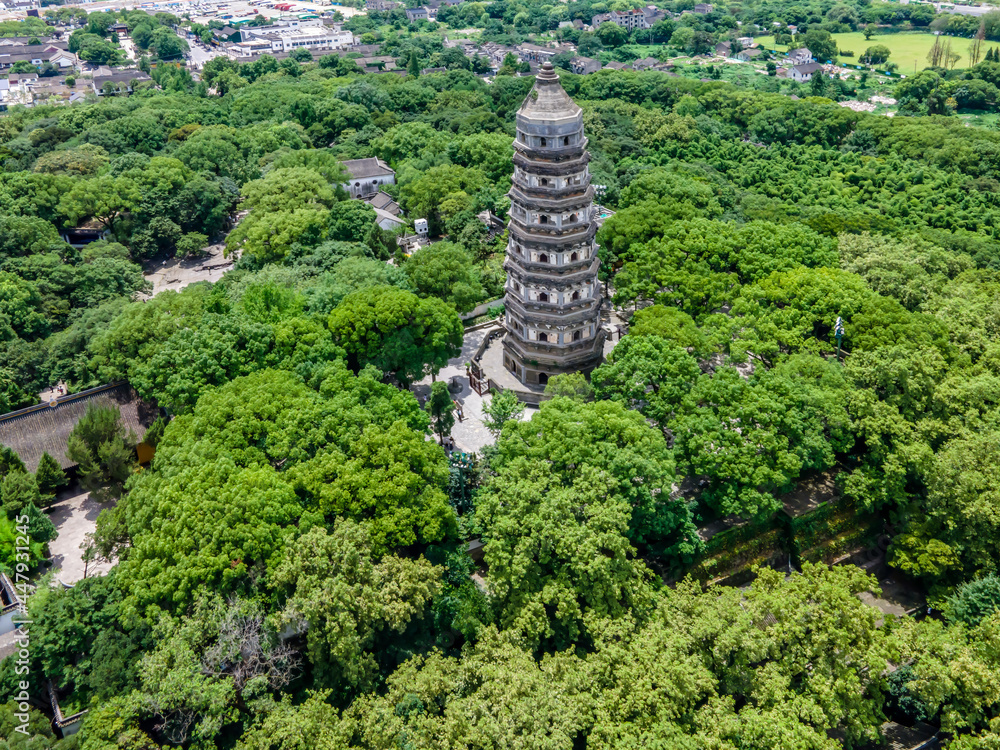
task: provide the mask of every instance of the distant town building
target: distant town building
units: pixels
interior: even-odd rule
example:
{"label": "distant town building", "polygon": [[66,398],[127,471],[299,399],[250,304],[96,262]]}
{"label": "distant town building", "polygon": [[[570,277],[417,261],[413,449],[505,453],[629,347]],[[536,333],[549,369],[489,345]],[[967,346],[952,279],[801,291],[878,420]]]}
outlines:
{"label": "distant town building", "polygon": [[725,57],[729,57],[731,53],[732,43],[728,41],[723,41],[715,45],[714,52],[717,56]]}
{"label": "distant town building", "polygon": [[735,55],[736,59],[745,62],[750,62],[763,54],[762,50],[756,49],[743,49]]}
{"label": "distant town building", "polygon": [[350,178],[344,187],[353,198],[364,198],[372,196],[379,192],[380,186],[395,184],[395,173],[385,162],[375,157],[362,159],[348,160],[342,162]]}
{"label": "distant town building", "polygon": [[591,24],[595,30],[603,23],[610,22],[630,31],[632,30],[649,28],[651,24],[647,20],[647,15],[641,10],[633,9],[622,11],[612,11],[608,13],[599,14],[593,17]]}
{"label": "distant town building", "polygon": [[820,63],[807,63],[792,67],[790,74],[791,79],[798,82],[808,82],[815,74],[821,74],[823,67]]}
{"label": "distant town building", "polygon": [[429,20],[430,16],[428,8],[424,7],[419,7],[417,8],[410,8],[406,10],[406,14],[408,21],[413,22],[421,20]]}
{"label": "distant town building", "polygon": [[377,56],[375,57],[367,57],[355,58],[355,62],[358,66],[367,71],[376,70],[391,71],[397,69],[395,58],[388,56]]}
{"label": "distant town building", "polygon": [[660,65],[660,61],[652,56],[633,61],[632,65],[633,69],[637,71],[648,70]]}
{"label": "distant town building", "polygon": [[221,29],[216,29],[212,30],[213,39],[217,42],[240,42],[240,31],[232,26],[227,26]]}
{"label": "distant town building", "polygon": [[[62,40],[55,36],[45,38],[36,36],[14,36],[0,37],[0,49],[10,47],[36,46],[40,43],[44,47],[53,46],[62,49],[68,49],[68,42]],[[34,42],[37,38],[38,42]]]}
{"label": "distant town building", "polygon": [[352,53],[357,53],[367,57],[376,56],[380,50],[380,45],[376,44],[367,44],[355,43],[342,50],[338,51],[337,54],[341,56]]}
{"label": "distant town building", "polygon": [[651,28],[654,24],[666,18],[667,14],[666,12],[652,5],[648,5],[640,9],[644,16],[647,26]]}
{"label": "distant town building", "polygon": [[576,56],[569,61],[571,71],[579,75],[584,75],[596,72],[600,70],[602,66],[600,61],[592,58]]}
{"label": "distant town building", "polygon": [[327,28],[319,18],[311,21],[281,23],[270,26],[243,26],[240,30],[240,41],[236,46],[245,49],[247,54],[260,54],[260,48],[265,41],[273,52],[289,52],[300,47],[310,50],[319,50],[342,49],[354,44],[354,33],[336,28]]}
{"label": "distant town building", "polygon": [[366,200],[376,209],[382,210],[394,216],[402,216],[402,211],[399,205],[386,193],[381,190]]}
{"label": "distant town building", "polygon": [[125,70],[102,76],[95,75],[92,80],[92,88],[97,96],[112,95],[125,95],[133,93],[134,85],[138,83],[152,80],[150,76],[138,70]]}
{"label": "distant town building", "polygon": [[517,52],[519,58],[525,62],[531,62],[542,63],[548,61],[553,57],[560,52],[560,50],[527,43],[519,45]]}
{"label": "distant town building", "polygon": [[395,231],[405,227],[407,222],[393,214],[381,209],[375,208],[376,218],[376,223],[381,229]]}
{"label": "distant town building", "polygon": [[489,58],[491,66],[495,69],[499,69],[508,54],[514,54],[516,57],[519,51],[514,47],[502,45],[492,42],[488,42],[482,45],[482,50],[485,56]]}
{"label": "distant town building", "polygon": [[365,6],[367,10],[386,12],[401,6],[401,3],[393,0],[366,0]]}
{"label": "distant town building", "polygon": [[0,416],[0,443],[14,450],[24,463],[29,472],[36,472],[43,453],[48,452],[64,470],[76,466],[76,462],[67,456],[69,435],[91,404],[116,407],[126,430],[140,440],[159,415],[156,405],[142,400],[127,382],[117,382],[95,388],[59,397],[52,402],[29,407]]}
{"label": "distant town building", "polygon": [[699,3],[694,6],[692,12],[696,14],[703,15],[711,14],[713,11],[713,5],[711,4]]}
{"label": "distant town building", "polygon": [[788,62],[792,65],[798,65],[808,63],[814,59],[809,49],[805,48],[799,48],[794,50],[789,51],[786,57]]}
{"label": "distant town building", "polygon": [[33,45],[10,44],[0,46],[0,70],[8,69],[18,62],[27,62],[37,67],[48,61],[60,68],[75,67],[79,61],[75,54],[68,51],[66,43]]}

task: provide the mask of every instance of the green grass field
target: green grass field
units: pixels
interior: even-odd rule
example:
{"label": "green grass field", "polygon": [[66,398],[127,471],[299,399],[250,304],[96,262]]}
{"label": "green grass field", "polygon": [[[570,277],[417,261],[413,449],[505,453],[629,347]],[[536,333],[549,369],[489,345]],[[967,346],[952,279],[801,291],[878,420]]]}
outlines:
{"label": "green grass field", "polygon": [[[857,60],[864,52],[867,47],[877,44],[884,45],[892,51],[889,61],[898,64],[898,72],[904,75],[910,75],[928,66],[927,54],[933,45],[935,36],[929,33],[908,33],[877,35],[866,41],[862,32],[852,32],[833,35],[837,42],[839,49],[852,51],[856,54],[854,58],[840,57],[840,61],[847,64],[857,64]],[[961,56],[955,67],[960,68],[968,67],[968,46],[971,40],[954,37],[946,37],[941,41],[944,43],[951,39],[953,51]],[[785,52],[785,46],[775,46],[773,37],[759,37],[758,42],[769,49],[775,48]]]}

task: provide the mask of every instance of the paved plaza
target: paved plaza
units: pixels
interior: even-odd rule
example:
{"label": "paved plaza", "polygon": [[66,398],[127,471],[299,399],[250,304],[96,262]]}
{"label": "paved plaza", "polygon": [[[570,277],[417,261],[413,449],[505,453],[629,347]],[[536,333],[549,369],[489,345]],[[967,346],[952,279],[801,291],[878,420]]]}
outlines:
{"label": "paved plaza", "polygon": [[53,562],[51,569],[60,583],[68,585],[74,584],[84,578],[85,566],[87,577],[102,575],[110,570],[111,564],[104,562],[92,562],[86,567],[83,560],[81,547],[85,541],[86,535],[95,531],[97,517],[101,510],[110,506],[93,501],[87,492],[79,494],[72,495],[58,502],[48,516],[58,531],[58,536],[48,544]]}
{"label": "paved plaza", "polygon": [[[457,384],[457,390],[452,386],[452,397],[461,408],[463,420],[459,422],[456,413],[456,421],[451,435],[455,442],[455,449],[464,452],[478,452],[482,447],[493,443],[493,436],[483,423],[483,404],[493,397],[489,394],[481,396],[471,389],[466,372],[466,363],[471,362],[481,342],[491,333],[502,329],[497,325],[476,330],[466,331],[461,356],[452,359],[438,374],[436,379]],[[414,385],[412,390],[423,404],[429,396],[432,379],[428,376]],[[528,420],[533,412],[529,407],[521,419]],[[500,346],[499,339],[491,349]]]}
{"label": "paved plaza", "polygon": [[[503,327],[499,323],[480,329],[466,331],[461,354],[450,361],[437,375],[437,379],[448,382],[455,402],[461,407],[463,420],[459,422],[456,413],[456,421],[451,433],[456,449],[463,452],[478,452],[482,447],[493,443],[493,437],[482,421],[482,408],[493,397],[489,393],[481,396],[471,389],[466,372],[466,363],[471,362],[479,346],[487,336],[503,332]],[[541,393],[545,390],[537,386],[529,386],[522,383],[503,367],[503,351],[502,336],[496,335],[484,351],[480,363],[486,377],[504,388]],[[429,396],[432,379],[428,376],[414,384],[412,389],[423,405]],[[617,335],[609,334],[604,344],[604,357],[608,355],[617,343]],[[528,405],[522,415],[522,421],[529,421],[537,408]],[[610,321],[613,328],[623,322],[613,313]]]}
{"label": "paved plaza", "polygon": [[220,243],[206,247],[205,254],[195,258],[173,258],[159,262],[159,265],[146,269],[145,278],[153,287],[150,296],[154,296],[164,290],[179,291],[189,284],[201,281],[219,281],[224,273],[233,267],[234,258],[231,256],[227,258],[224,254],[224,245]]}

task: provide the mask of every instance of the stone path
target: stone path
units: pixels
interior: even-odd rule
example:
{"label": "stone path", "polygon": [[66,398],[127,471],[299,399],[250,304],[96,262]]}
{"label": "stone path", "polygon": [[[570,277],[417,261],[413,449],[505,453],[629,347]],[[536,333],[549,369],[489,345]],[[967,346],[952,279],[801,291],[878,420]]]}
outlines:
{"label": "stone path", "polygon": [[[87,534],[96,530],[96,520],[100,511],[109,506],[90,499],[89,493],[81,493],[70,497],[57,503],[49,516],[58,531],[58,536],[48,544],[53,562],[51,569],[59,581],[67,586],[83,580],[85,567],[81,547]],[[102,575],[110,570],[111,564],[103,562],[92,562],[86,566],[87,577]]]}
{"label": "stone path", "polygon": [[[451,360],[437,375],[437,380],[454,381],[459,386],[459,390],[452,390],[453,399],[462,407],[463,421],[459,422],[457,418],[451,435],[455,442],[456,450],[464,452],[478,452],[482,447],[494,443],[493,437],[482,421],[482,407],[493,397],[489,394],[480,396],[470,388],[466,372],[465,363],[471,361],[479,345],[490,332],[497,330],[498,326],[485,328],[466,332],[461,355]],[[426,377],[414,385],[412,389],[423,404],[430,394],[431,378]],[[531,409],[526,409],[522,419],[527,420],[533,413]]]}

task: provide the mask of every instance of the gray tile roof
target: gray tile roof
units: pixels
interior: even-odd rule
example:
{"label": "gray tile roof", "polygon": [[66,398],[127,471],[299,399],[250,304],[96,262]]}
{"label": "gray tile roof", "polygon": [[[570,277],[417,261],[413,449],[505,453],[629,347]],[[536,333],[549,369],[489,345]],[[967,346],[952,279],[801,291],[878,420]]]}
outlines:
{"label": "gray tile roof", "polygon": [[352,179],[360,179],[386,175],[395,175],[394,171],[379,159],[375,157],[343,161],[343,165]]}
{"label": "gray tile roof", "polygon": [[399,205],[384,191],[378,191],[368,202],[376,209],[384,210],[397,216],[401,213]]}
{"label": "gray tile roof", "polygon": [[126,430],[134,433],[138,442],[157,417],[158,411],[155,405],[142,401],[129,383],[118,382],[58,398],[55,407],[43,403],[0,416],[0,443],[14,450],[22,460],[29,471],[35,471],[43,453],[47,452],[55,458],[64,469],[77,465],[66,454],[68,439],[77,422],[83,417],[90,403],[115,406],[119,411]]}

